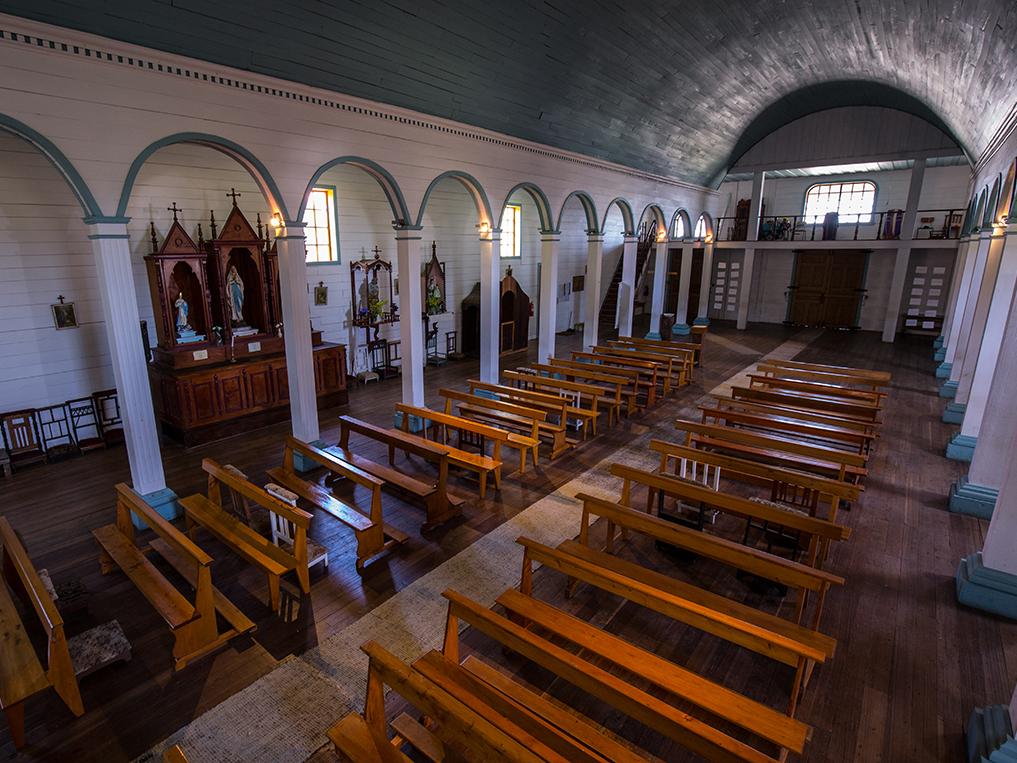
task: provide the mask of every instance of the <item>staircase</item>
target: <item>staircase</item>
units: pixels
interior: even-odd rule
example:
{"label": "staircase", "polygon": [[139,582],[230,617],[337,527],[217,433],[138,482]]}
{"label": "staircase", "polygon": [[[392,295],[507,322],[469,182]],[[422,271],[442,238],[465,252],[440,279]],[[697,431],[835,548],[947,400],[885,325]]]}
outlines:
{"label": "staircase", "polygon": [[[624,264],[624,257],[620,257],[618,261],[599,313],[599,330],[602,335],[605,330],[612,330],[615,325],[618,295]],[[645,266],[656,238],[656,222],[652,225],[641,227],[637,247],[635,276],[637,284]]]}

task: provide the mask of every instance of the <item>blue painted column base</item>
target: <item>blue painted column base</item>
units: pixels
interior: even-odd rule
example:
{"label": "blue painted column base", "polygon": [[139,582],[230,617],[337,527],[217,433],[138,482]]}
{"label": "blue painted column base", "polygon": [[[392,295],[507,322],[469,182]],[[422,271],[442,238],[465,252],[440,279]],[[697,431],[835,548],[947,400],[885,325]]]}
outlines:
{"label": "blue painted column base", "polygon": [[965,475],[952,484],[949,500],[949,508],[951,512],[974,516],[985,519],[991,518],[999,493],[998,489],[972,484]]}
{"label": "blue painted column base", "polygon": [[652,331],[647,333],[644,337],[645,339],[656,340],[661,340],[661,335],[657,332]]}
{"label": "blue painted column base", "polygon": [[[300,473],[306,473],[320,467],[318,463],[306,458],[298,452],[293,452],[294,464],[294,469]],[[325,450],[329,445],[324,441],[319,439],[314,441],[309,444],[319,449]]]}
{"label": "blue painted column base", "polygon": [[945,337],[941,335],[934,340],[933,345],[934,349],[940,349],[944,345],[945,341]]}
{"label": "blue painted column base", "polygon": [[697,317],[693,322],[693,326],[709,326],[710,322],[708,318],[702,317]]}
{"label": "blue painted column base", "polygon": [[952,402],[947,404],[940,419],[945,423],[954,424],[962,424],[967,404]]}
{"label": "blue painted column base", "polygon": [[[161,516],[170,521],[174,520],[181,516],[183,512],[178,500],[177,494],[169,488],[165,488],[140,497]],[[145,529],[148,525],[132,512],[132,522],[137,529]]]}
{"label": "blue painted column base", "polygon": [[[423,433],[424,427],[424,419],[419,416],[413,414],[409,414],[409,432],[415,434]],[[401,431],[403,424],[404,414],[400,411],[394,412],[393,426]],[[492,393],[491,398],[495,397]]]}
{"label": "blue painted column base", "polygon": [[966,759],[968,763],[978,763],[986,759],[996,760],[991,755],[1008,743],[1013,746],[1013,728],[1008,706],[1002,704],[973,709],[966,728]]}
{"label": "blue painted column base", "polygon": [[977,438],[963,435],[958,433],[949,442],[946,449],[946,455],[948,459],[966,462],[971,462],[977,441]]}
{"label": "blue painted column base", "polygon": [[956,396],[959,383],[951,380],[946,382],[940,387],[939,394],[940,397],[953,399]]}
{"label": "blue painted column base", "polygon": [[945,358],[946,350],[947,349],[945,346],[939,348],[935,350],[933,355],[933,359],[938,362],[942,362]]}
{"label": "blue painted column base", "polygon": [[961,559],[955,578],[958,601],[964,605],[991,612],[1017,621],[1017,576],[985,567],[982,560],[982,552],[977,552]]}
{"label": "blue painted column base", "polygon": [[935,378],[948,379],[952,370],[952,363],[947,363],[943,362],[937,367],[935,371]]}
{"label": "blue painted column base", "polygon": [[679,324],[675,324],[672,329],[672,334],[684,335],[688,335],[691,333],[691,329],[689,325],[684,323]]}

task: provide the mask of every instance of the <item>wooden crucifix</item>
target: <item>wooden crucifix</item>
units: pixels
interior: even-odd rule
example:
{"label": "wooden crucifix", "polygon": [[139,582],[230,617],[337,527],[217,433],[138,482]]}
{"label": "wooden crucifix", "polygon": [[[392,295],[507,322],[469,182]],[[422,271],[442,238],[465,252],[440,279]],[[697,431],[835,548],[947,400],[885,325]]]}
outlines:
{"label": "wooden crucifix", "polygon": [[237,201],[235,200],[243,194],[235,191],[235,188],[231,187],[231,192],[224,194],[228,197],[231,197],[234,206],[237,206]]}
{"label": "wooden crucifix", "polygon": [[167,208],[167,211],[171,211],[173,214],[174,222],[178,222],[178,212],[183,210],[177,207],[177,206],[174,200],[171,207]]}

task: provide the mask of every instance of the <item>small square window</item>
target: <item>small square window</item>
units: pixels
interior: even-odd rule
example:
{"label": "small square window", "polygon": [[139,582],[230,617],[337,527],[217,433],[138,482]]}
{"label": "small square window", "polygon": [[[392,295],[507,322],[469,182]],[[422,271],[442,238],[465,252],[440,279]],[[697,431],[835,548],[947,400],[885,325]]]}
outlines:
{"label": "small square window", "polygon": [[505,207],[501,222],[500,257],[505,258],[517,258],[521,256],[520,228],[521,224],[521,206],[510,204]]}
{"label": "small square window", "polygon": [[306,261],[310,263],[339,262],[339,252],[336,219],[335,189],[327,187],[314,187],[310,193],[304,216]]}

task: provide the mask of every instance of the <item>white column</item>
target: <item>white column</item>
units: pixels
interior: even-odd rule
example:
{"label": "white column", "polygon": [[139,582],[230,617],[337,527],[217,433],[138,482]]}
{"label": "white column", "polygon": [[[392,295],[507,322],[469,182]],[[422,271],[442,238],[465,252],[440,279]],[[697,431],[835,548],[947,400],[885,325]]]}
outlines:
{"label": "white column", "polygon": [[538,362],[547,363],[549,359],[554,357],[557,317],[558,261],[558,246],[560,239],[559,234],[541,234],[541,261],[538,351]]}
{"label": "white column", "polygon": [[601,279],[601,274],[603,255],[603,234],[597,233],[591,233],[588,237],[588,250],[585,283],[584,331],[583,340],[584,348],[588,349],[598,344],[599,326]]}
{"label": "white column", "polygon": [[499,355],[500,349],[500,230],[493,229],[485,233],[482,232],[479,243],[481,272],[480,276],[481,294],[480,317],[480,376],[482,381],[490,383],[498,383],[500,375]]}
{"label": "white column", "polygon": [[996,508],[989,526],[983,549],[983,561],[986,567],[1017,576],[1017,429],[1011,433],[1009,445],[1005,450],[1007,467],[1004,475]]}
{"label": "white column", "polygon": [[133,488],[143,496],[166,489],[147,365],[139,331],[140,320],[126,223],[94,223],[89,226],[107,338],[121,413]]}
{"label": "white column", "polygon": [[679,287],[675,315],[674,333],[681,335],[687,335],[691,332],[688,322],[688,308],[694,243],[690,240],[685,240],[680,254],[679,279]]}
{"label": "white column", "polygon": [[[972,242],[972,247],[976,247],[974,257],[968,256],[972,261],[972,267],[963,298],[963,310],[957,314],[960,319],[956,340],[952,346],[948,346],[945,361],[950,364],[950,376],[946,386],[954,388],[952,393],[943,396],[952,396],[956,392],[970,336],[977,300],[989,255],[991,231],[983,231],[979,235],[976,243]],[[959,297],[958,308],[960,308],[961,298]]]}
{"label": "white column", "polygon": [[[967,340],[959,375],[956,378],[958,383],[955,399],[956,404],[966,404],[970,393],[974,372],[986,327],[986,323],[998,275],[1005,238],[1001,229],[998,234],[994,233],[991,237],[984,269],[969,327]],[[950,378],[955,379],[953,371],[957,368],[956,362]]]}
{"label": "white column", "polygon": [[424,407],[424,366],[426,362],[422,324],[423,307],[420,275],[421,269],[420,234],[416,231],[396,229],[397,268],[401,286],[400,297],[400,324],[402,403],[420,407]]}
{"label": "white column", "polygon": [[761,171],[754,173],[753,177],[747,233],[747,241],[757,241],[760,224],[760,215],[762,207],[765,173]]}
{"label": "white column", "polygon": [[710,302],[712,297],[714,243],[711,239],[705,243],[701,277],[699,303],[694,325],[709,325],[708,315]]}
{"label": "white column", "polygon": [[310,321],[304,228],[304,222],[287,221],[277,234],[281,302],[283,319],[292,434],[307,443],[319,440],[319,428]]}
{"label": "white column", "polygon": [[619,336],[631,336],[634,305],[634,296],[636,284],[636,266],[638,246],[638,237],[628,235],[624,237],[623,248],[623,255],[622,274],[617,296],[618,312],[617,328]]}
{"label": "white column", "polygon": [[948,379],[960,342],[961,328],[963,324],[963,316],[967,308],[967,300],[974,275],[980,242],[978,234],[974,232],[962,245],[964,249],[964,259],[963,263],[958,262],[957,267],[961,269],[953,275],[955,283],[953,287],[957,291],[953,299],[953,307],[948,318],[950,326],[949,332],[945,334],[946,338],[942,363],[937,370],[937,376]]}
{"label": "white column", "polygon": [[741,287],[739,294],[736,328],[743,331],[747,325],[747,318],[751,293],[754,265],[754,261],[756,252],[754,247],[746,247],[744,254],[741,278]]}
{"label": "white column", "polygon": [[646,338],[653,339],[660,339],[660,320],[663,312],[664,292],[666,282],[669,241],[665,239],[656,243],[654,255],[654,269],[651,305],[650,325]]}
{"label": "white column", "polygon": [[967,264],[967,256],[969,248],[969,238],[964,238],[959,241],[951,276],[951,280],[939,344],[943,349],[944,357],[955,322],[955,317],[960,291],[960,287]]}
{"label": "white column", "polygon": [[915,161],[912,169],[904,219],[902,223],[901,244],[896,253],[895,264],[884,322],[882,337],[883,342],[890,343],[894,341],[899,323],[901,307],[906,283],[907,271],[909,263],[926,163],[924,157]]}
{"label": "white column", "polygon": [[[981,429],[991,386],[999,358],[1008,316],[1010,312],[1017,283],[1017,223],[1007,227],[999,268],[987,316],[982,340],[967,396],[961,435],[965,437],[977,438]],[[1005,415],[1003,411],[998,411],[997,415]],[[1009,407],[1014,408],[1012,398]]]}

